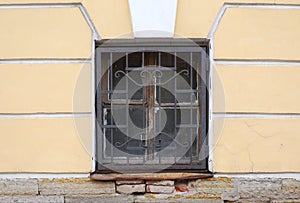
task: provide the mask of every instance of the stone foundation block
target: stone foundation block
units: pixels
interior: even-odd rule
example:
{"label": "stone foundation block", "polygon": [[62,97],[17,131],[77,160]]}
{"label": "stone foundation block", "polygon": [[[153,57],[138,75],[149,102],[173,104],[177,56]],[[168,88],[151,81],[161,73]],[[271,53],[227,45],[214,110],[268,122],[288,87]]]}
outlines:
{"label": "stone foundation block", "polygon": [[7,203],[7,202],[22,203],[64,203],[64,197],[62,196],[33,196],[28,195],[24,196],[0,196],[0,202]]}
{"label": "stone foundation block", "polygon": [[147,185],[147,187],[146,191],[149,193],[160,193],[169,194],[174,192],[174,188],[176,187],[172,186],[167,186],[151,185]]}
{"label": "stone foundation block", "polygon": [[84,195],[89,194],[93,195],[102,194],[108,194],[115,193],[115,186],[114,182],[108,181],[92,181],[89,179],[55,179],[51,180],[47,179],[43,179],[39,181],[39,190],[41,195]]}
{"label": "stone foundation block", "polygon": [[38,193],[38,184],[36,179],[1,179],[0,182],[0,195],[37,195]]}
{"label": "stone foundation block", "polygon": [[115,194],[117,195],[95,195],[77,196],[69,196],[65,197],[65,203],[97,203],[101,202],[110,203],[118,203],[116,202],[125,203],[133,203],[134,201],[134,200],[133,196],[129,195],[121,195]]}
{"label": "stone foundation block", "polygon": [[142,193],[145,193],[145,184],[137,184],[135,185],[117,185],[117,192],[124,194]]}
{"label": "stone foundation block", "polygon": [[147,181],[146,184],[149,185],[166,186],[174,186],[174,182],[173,180],[169,180],[155,181],[149,180],[151,181]]}

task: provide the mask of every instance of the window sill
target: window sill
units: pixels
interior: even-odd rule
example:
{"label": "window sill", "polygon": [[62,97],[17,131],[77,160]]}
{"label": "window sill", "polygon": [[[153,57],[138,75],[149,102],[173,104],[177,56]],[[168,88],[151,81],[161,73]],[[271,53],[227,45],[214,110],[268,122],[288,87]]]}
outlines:
{"label": "window sill", "polygon": [[181,179],[179,180],[190,179],[198,179],[209,178],[213,176],[212,174],[208,173],[147,173],[127,174],[101,174],[95,173],[90,175],[90,180],[103,181],[123,180],[176,180]]}

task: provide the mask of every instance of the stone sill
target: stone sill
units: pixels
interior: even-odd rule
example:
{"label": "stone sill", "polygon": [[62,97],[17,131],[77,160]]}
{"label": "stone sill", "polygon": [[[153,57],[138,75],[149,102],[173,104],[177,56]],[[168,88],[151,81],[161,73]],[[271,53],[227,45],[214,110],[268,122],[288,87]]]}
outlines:
{"label": "stone sill", "polygon": [[90,179],[92,180],[99,181],[104,181],[123,180],[180,180],[195,179],[211,178],[213,175],[209,173],[147,173],[127,174],[103,174],[95,173],[90,175]]}

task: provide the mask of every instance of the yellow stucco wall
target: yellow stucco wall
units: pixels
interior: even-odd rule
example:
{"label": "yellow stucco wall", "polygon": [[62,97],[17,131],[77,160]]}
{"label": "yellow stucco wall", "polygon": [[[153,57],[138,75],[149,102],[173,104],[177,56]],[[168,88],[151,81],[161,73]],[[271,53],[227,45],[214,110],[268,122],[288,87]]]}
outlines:
{"label": "yellow stucco wall", "polygon": [[[42,113],[75,112],[91,112],[91,89],[90,91],[91,76],[90,72],[91,70],[90,64],[0,64],[0,113],[34,113],[38,112]],[[77,104],[73,104],[75,100]]]}
{"label": "yellow stucco wall", "polygon": [[[115,0],[111,1],[101,0],[30,0],[26,1],[14,0],[0,0],[0,23],[1,27],[0,42],[0,115],[0,137],[1,142],[0,159],[1,163],[0,172],[29,172],[64,173],[89,173],[92,169],[92,108],[91,104],[92,94],[92,59],[93,29],[84,15],[80,7],[84,9],[101,38],[114,38],[121,36],[132,37],[132,29],[129,8],[127,0]],[[74,119],[71,114],[75,114]]]}
{"label": "yellow stucco wall", "polygon": [[90,117],[84,117],[80,118],[75,118],[78,126],[78,122],[83,126],[79,134],[78,132],[73,118],[44,118],[32,119],[28,118],[18,119],[0,119],[0,149],[1,147],[0,159],[1,163],[6,163],[0,165],[0,172],[58,172],[83,173],[91,170],[92,161],[90,153],[91,143],[83,145],[81,141],[86,137],[91,137],[91,122]]}
{"label": "yellow stucco wall", "polygon": [[[216,67],[215,75],[219,76],[224,90],[225,98],[225,107],[220,105],[215,104],[214,109],[215,112],[225,112],[266,113],[300,113],[300,106],[299,102],[300,94],[298,90],[300,86],[300,66],[247,66],[237,65],[225,66],[217,65]],[[222,100],[223,95],[219,94],[215,94],[214,98],[217,104],[219,100]],[[218,85],[214,88],[220,88]]]}
{"label": "yellow stucco wall", "polygon": [[[81,11],[79,5],[85,9],[101,38],[133,37],[128,0],[0,0],[0,22],[1,27],[0,42],[0,114],[7,115],[0,118],[0,159],[1,163],[0,172],[22,172],[89,173],[92,168],[91,146],[92,138],[91,99],[93,98],[92,85],[93,70],[92,65],[92,31]],[[238,1],[208,0],[178,0],[175,33],[175,37],[211,38],[215,62],[226,59],[230,61],[243,60],[266,61],[271,60],[283,62],[274,65],[247,65],[247,61],[237,65],[216,65],[214,75],[221,80],[215,80],[213,112],[228,113],[288,114],[300,113],[299,98],[299,65],[282,65],[287,61],[299,60],[300,34],[299,24],[300,20],[300,9],[284,8],[249,8],[231,7],[226,9],[217,23],[217,17],[225,3],[300,4],[300,1],[288,0],[242,0]],[[237,118],[233,119],[214,119],[214,137],[215,144],[213,150],[213,166],[215,172],[239,173],[260,172],[300,172],[300,165],[298,156],[300,149],[296,146],[299,141],[298,135],[300,130],[299,119],[281,118],[263,119]],[[1,7],[5,5],[18,4],[40,5],[45,3],[52,4],[63,3],[74,6],[67,8],[25,8]],[[85,113],[76,119],[60,116],[66,113]],[[46,114],[52,117],[45,118],[34,115]],[[220,101],[225,99],[225,107]],[[225,94],[220,93],[222,88]],[[38,59],[39,63],[33,62]]]}
{"label": "yellow stucco wall", "polygon": [[299,133],[300,119],[228,119],[224,121],[216,119],[214,124],[219,126],[220,122],[224,122],[222,132],[219,136],[215,137],[215,145],[214,154],[215,158],[214,167],[215,171],[229,173],[236,172],[240,173],[251,172],[299,172],[300,159],[298,158],[299,150],[298,144],[300,141]]}
{"label": "yellow stucco wall", "polygon": [[[300,97],[298,93],[299,81],[299,65],[292,65],[292,61],[299,61],[300,33],[299,27],[300,13],[299,7],[287,7],[283,4],[295,4],[299,5],[300,1],[277,1],[269,0],[263,1],[255,0],[225,1],[221,0],[215,1],[179,0],[178,4],[175,34],[179,36],[201,38],[210,37],[213,46],[214,66],[213,112],[220,114],[238,113],[240,117],[234,118],[214,119],[213,139],[215,143],[213,147],[213,171],[218,172],[232,173],[267,172],[300,172],[300,160],[297,156],[300,152],[295,143],[299,143],[298,135],[300,131],[298,119],[289,119],[287,115],[299,113],[299,102]],[[249,113],[261,115],[266,115],[266,119],[246,118]],[[287,116],[286,118],[278,117],[279,113]],[[271,4],[267,6],[263,4]]]}

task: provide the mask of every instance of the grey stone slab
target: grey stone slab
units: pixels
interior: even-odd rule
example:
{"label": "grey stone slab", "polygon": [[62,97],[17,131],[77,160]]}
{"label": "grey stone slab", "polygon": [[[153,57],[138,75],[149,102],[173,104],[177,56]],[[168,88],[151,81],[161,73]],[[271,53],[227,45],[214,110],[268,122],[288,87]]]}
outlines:
{"label": "grey stone slab", "polygon": [[38,194],[38,184],[36,179],[0,179],[0,195],[34,195]]}
{"label": "grey stone slab", "polygon": [[64,203],[64,197],[62,196],[33,196],[28,195],[24,196],[0,196],[0,202],[2,203],[6,202],[5,203],[15,202],[13,203]]}
{"label": "grey stone slab", "polygon": [[281,199],[279,200],[272,200],[271,203],[300,203],[300,199]]}
{"label": "grey stone slab", "polygon": [[92,181],[89,179],[55,179],[51,180],[47,179],[43,179],[39,180],[39,190],[41,195],[89,195],[108,194],[115,193],[115,183],[110,181]]}
{"label": "grey stone slab", "polygon": [[133,196],[127,195],[91,195],[87,196],[66,196],[65,199],[65,203],[115,203],[119,202],[126,203],[133,203],[134,201],[134,200]]}
{"label": "grey stone slab", "polygon": [[279,179],[274,179],[269,178],[265,179],[244,179],[238,180],[238,185],[239,193],[242,199],[264,199],[265,197],[269,198],[279,196],[277,195],[281,193],[281,180]]}
{"label": "grey stone slab", "polygon": [[288,191],[294,192],[298,192],[300,195],[300,181],[295,179],[283,179],[282,182],[282,189]]}

